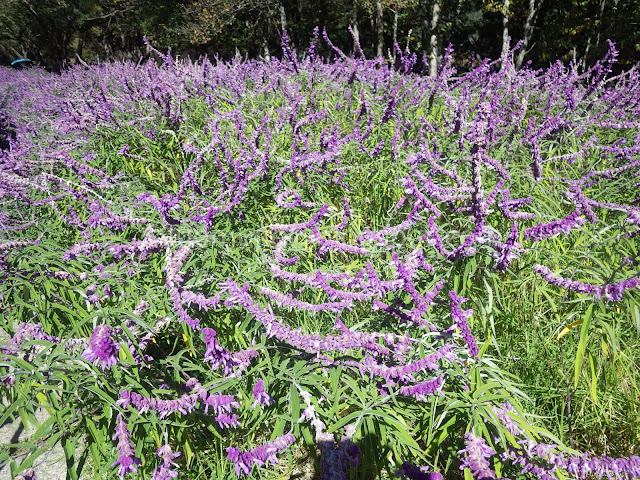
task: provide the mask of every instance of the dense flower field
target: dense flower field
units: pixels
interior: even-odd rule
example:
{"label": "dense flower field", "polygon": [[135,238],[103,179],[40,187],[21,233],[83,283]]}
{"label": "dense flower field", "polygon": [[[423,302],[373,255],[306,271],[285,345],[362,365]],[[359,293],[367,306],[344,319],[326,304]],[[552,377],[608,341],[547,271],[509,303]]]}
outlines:
{"label": "dense flower field", "polygon": [[[304,56],[294,53],[283,37],[283,60],[181,61],[151,49],[149,61],[73,67],[57,76],[40,70],[0,71],[1,120],[10,148],[0,151],[0,274],[1,326],[10,337],[0,348],[1,418],[35,424],[34,410],[45,409],[51,415],[20,448],[30,453],[22,463],[12,461],[8,448],[0,452],[16,476],[35,478],[30,468],[43,451],[60,442],[67,456],[68,478],[232,478],[245,475],[263,478],[299,478],[310,470],[323,479],[404,477],[409,479],[472,478],[639,478],[640,300],[640,83],[637,69],[612,77],[616,48],[586,73],[557,62],[546,70],[514,69],[511,60],[478,62],[468,73],[456,74],[449,49],[436,77],[421,76],[418,57],[397,47],[396,63],[346,55],[317,34]],[[317,54],[320,46],[331,51],[331,60]]]}

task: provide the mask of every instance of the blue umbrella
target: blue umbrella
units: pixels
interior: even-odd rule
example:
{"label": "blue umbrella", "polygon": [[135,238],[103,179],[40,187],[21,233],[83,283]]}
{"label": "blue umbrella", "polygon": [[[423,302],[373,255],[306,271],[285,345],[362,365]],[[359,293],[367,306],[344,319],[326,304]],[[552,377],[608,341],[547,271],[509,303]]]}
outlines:
{"label": "blue umbrella", "polygon": [[30,59],[26,58],[19,58],[21,59],[17,59],[12,62],[11,65],[12,66],[25,62],[32,62]]}

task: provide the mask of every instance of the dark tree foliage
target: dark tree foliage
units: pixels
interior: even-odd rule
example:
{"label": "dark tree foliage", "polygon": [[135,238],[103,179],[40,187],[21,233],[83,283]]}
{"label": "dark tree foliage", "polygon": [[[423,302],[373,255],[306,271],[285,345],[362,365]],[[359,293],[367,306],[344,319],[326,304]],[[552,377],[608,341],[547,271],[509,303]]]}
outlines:
{"label": "dark tree foliage", "polygon": [[[620,54],[617,68],[629,68],[638,61],[640,50],[640,2],[630,0],[413,0],[196,0],[0,0],[0,63],[5,65],[20,57],[27,57],[52,70],[58,70],[71,62],[83,61],[91,62],[122,58],[137,60],[146,53],[143,34],[159,49],[171,48],[175,54],[195,56],[206,54],[226,58],[240,54],[251,57],[281,55],[281,33],[286,29],[292,46],[301,52],[308,46],[315,26],[326,27],[333,43],[348,55],[354,53],[354,39],[349,31],[351,25],[366,57],[374,57],[379,49],[379,18],[382,13],[383,51],[385,56],[395,56],[394,39],[403,50],[408,46],[419,54],[432,55],[431,43],[435,37],[439,58],[447,44],[452,43],[457,68],[464,70],[476,59],[500,57],[503,25],[507,19],[512,45],[529,34],[524,62],[531,61],[534,67],[545,66],[558,59],[568,63],[575,57],[584,69],[607,51],[607,38],[615,41]],[[440,3],[439,17],[433,22],[434,2]],[[529,15],[532,5],[536,15]]]}

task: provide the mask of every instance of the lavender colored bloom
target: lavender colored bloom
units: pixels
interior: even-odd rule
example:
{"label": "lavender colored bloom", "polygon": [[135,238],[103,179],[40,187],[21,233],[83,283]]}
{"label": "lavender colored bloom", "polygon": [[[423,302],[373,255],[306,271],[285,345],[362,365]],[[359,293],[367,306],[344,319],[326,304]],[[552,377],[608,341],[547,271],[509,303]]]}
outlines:
{"label": "lavender colored bloom", "polygon": [[234,281],[230,279],[223,286],[230,295],[224,303],[228,306],[239,304],[255,317],[258,321],[265,326],[267,336],[286,341],[291,345],[311,353],[317,353],[331,350],[344,352],[353,348],[364,348],[377,354],[388,355],[389,349],[377,343],[380,334],[370,334],[362,332],[356,332],[345,335],[334,336],[330,335],[324,336],[317,334],[302,334],[300,330],[294,330],[278,321],[270,309],[263,309],[258,306],[244,288],[240,289]]}
{"label": "lavender colored bloom", "polygon": [[220,304],[220,300],[219,295],[209,298],[205,297],[202,293],[196,293],[190,290],[185,289],[181,289],[180,294],[181,300],[189,306],[193,304],[197,305],[199,311],[201,310],[208,311],[209,308],[216,308]]}
{"label": "lavender colored bloom", "polygon": [[396,381],[407,382],[415,381],[413,374],[427,370],[435,371],[441,367],[437,363],[443,359],[453,361],[453,344],[446,344],[435,352],[419,359],[403,365],[397,366],[390,366],[378,363],[371,355],[368,355],[360,362],[348,360],[343,362],[344,365],[352,367],[360,371],[361,374],[367,374],[372,378],[375,376],[381,377],[389,383],[395,383]]}
{"label": "lavender colored bloom", "polygon": [[481,437],[476,436],[472,431],[465,435],[465,448],[457,453],[464,456],[460,469],[469,468],[475,480],[495,479],[497,474],[491,469],[488,459],[497,454],[494,450],[486,444],[485,440]]}
{"label": "lavender colored bloom", "polygon": [[294,265],[298,263],[299,258],[297,255],[293,257],[284,257],[284,250],[286,246],[290,239],[290,236],[286,236],[277,242],[274,252],[274,257],[276,261],[283,265]]}
{"label": "lavender colored bloom", "polygon": [[316,227],[312,227],[312,233],[309,237],[311,241],[321,244],[318,254],[321,255],[332,249],[342,252],[354,254],[366,255],[369,253],[366,249],[341,242],[324,238]]}
{"label": "lavender colored bloom", "polygon": [[104,324],[95,328],[90,338],[88,346],[83,353],[81,357],[95,365],[101,365],[101,369],[104,370],[118,363],[118,358],[119,346],[111,337],[113,330],[109,325]]}
{"label": "lavender colored bloom", "polygon": [[546,223],[541,223],[533,227],[524,230],[524,236],[529,239],[535,242],[538,242],[560,233],[569,233],[574,228],[580,227],[585,221],[580,215],[580,210],[576,210],[563,219]]}
{"label": "lavender colored bloom", "polygon": [[599,299],[603,297],[611,301],[618,301],[622,300],[622,295],[624,291],[631,289],[640,288],[640,277],[633,277],[623,281],[602,286],[587,283],[564,277],[555,276],[550,269],[542,265],[534,265],[533,270],[545,279],[549,283],[553,285],[580,293],[594,295]]}
{"label": "lavender colored bloom", "polygon": [[470,355],[474,357],[477,357],[479,351],[476,340],[471,331],[468,324],[468,319],[474,311],[470,309],[464,311],[460,308],[460,304],[468,300],[459,296],[452,290],[449,294],[452,302],[451,307],[451,316],[455,324],[460,330],[463,338],[467,344]]}
{"label": "lavender colored bloom", "polygon": [[163,418],[173,413],[179,412],[185,415],[194,411],[199,402],[204,407],[206,414],[210,406],[216,414],[230,413],[232,407],[239,407],[233,396],[213,393],[209,393],[195,378],[191,378],[185,386],[193,391],[193,393],[184,394],[176,399],[169,400],[150,397],[146,397],[140,394],[126,390],[121,391],[120,398],[115,405],[126,408],[130,405],[136,408],[142,413],[153,411],[157,412]]}
{"label": "lavender colored bloom", "polygon": [[130,472],[137,472],[137,468],[136,466],[141,464],[141,460],[135,456],[135,452],[133,444],[131,441],[131,435],[121,414],[118,414],[116,421],[116,427],[113,439],[118,439],[118,443],[117,447],[119,452],[119,457],[113,464],[113,466],[119,465],[119,476],[123,477]]}
{"label": "lavender colored bloom", "polygon": [[578,208],[590,223],[596,224],[598,219],[594,211],[591,208],[589,199],[587,199],[582,190],[577,184],[571,187],[570,193],[568,193],[569,196],[574,202]]}
{"label": "lavender colored bloom", "polygon": [[237,363],[233,358],[230,352],[220,345],[217,339],[217,333],[212,329],[206,328],[202,330],[206,347],[204,360],[212,364],[212,369],[215,370],[220,367],[223,367],[225,375],[229,374]]}
{"label": "lavender colored bloom", "polygon": [[281,231],[291,233],[297,231],[308,229],[312,228],[316,226],[320,223],[322,218],[326,213],[329,207],[328,204],[324,204],[319,210],[309,221],[301,223],[291,224],[275,224],[267,227],[274,231]]}
{"label": "lavender colored bloom", "polygon": [[268,406],[275,402],[266,392],[264,386],[264,381],[261,379],[259,379],[253,389],[253,396],[255,400],[253,404],[252,403],[252,408],[256,408],[257,405]]}
{"label": "lavender colored bloom", "polygon": [[149,411],[156,411],[162,419],[172,413],[180,412],[185,415],[193,411],[198,401],[198,396],[194,394],[185,395],[173,400],[169,400],[154,398],[150,398],[124,389],[120,394],[120,398],[115,404],[126,409],[130,404],[135,407],[142,413]]}
{"label": "lavender colored bloom", "polygon": [[178,465],[172,460],[180,456],[180,452],[176,452],[174,453],[169,445],[163,445],[156,452],[157,457],[162,460],[152,474],[151,480],[170,480],[178,476],[178,472],[172,468]]}
{"label": "lavender colored bloom", "polygon": [[231,414],[223,413],[215,416],[215,419],[221,428],[226,429],[231,428],[235,428],[241,425],[238,419],[238,414]]}
{"label": "lavender colored bloom", "polygon": [[23,322],[18,325],[9,345],[3,346],[4,349],[10,345],[18,345],[31,340],[42,340],[51,342],[56,344],[60,342],[60,338],[44,333],[43,330],[42,324],[38,323],[35,324]]}
{"label": "lavender colored bloom", "polygon": [[352,466],[357,466],[360,453],[359,447],[348,438],[343,438],[337,448],[334,445],[334,439],[332,434],[324,433],[316,433],[316,438],[321,454],[321,468],[322,472],[320,480],[347,480],[347,474]]}
{"label": "lavender colored bloom", "polygon": [[[579,457],[575,456],[569,456],[559,451],[555,445],[545,444],[538,444],[529,438],[520,442],[521,449],[510,448],[501,455],[502,460],[510,459],[514,464],[522,466],[522,473],[530,472],[544,480],[554,480],[559,477],[554,472],[558,469],[564,470],[575,478],[585,479],[589,475],[594,476],[600,479],[605,476],[610,480],[614,477],[619,480],[625,479],[630,480],[640,477],[640,456],[631,456],[627,458],[591,457],[586,453]],[[546,465],[541,463],[540,460],[546,461]]]}
{"label": "lavender colored bloom", "polygon": [[[314,207],[316,203],[310,202],[303,202],[299,193],[293,190],[287,189],[280,193],[276,198],[276,202],[278,206],[289,209],[299,207]],[[288,201],[289,197],[293,197],[293,200]]]}
{"label": "lavender colored bloom", "polygon": [[346,308],[350,308],[352,303],[349,299],[341,302],[330,302],[319,304],[313,304],[301,301],[294,298],[290,295],[277,292],[265,287],[260,287],[260,293],[273,299],[279,305],[289,307],[290,309],[297,308],[295,309],[306,310],[315,313],[323,311],[331,311],[337,313],[339,313]]}
{"label": "lavender colored bloom", "polygon": [[352,218],[352,214],[347,196],[345,195],[342,200],[343,210],[341,223],[334,228],[339,231],[344,229],[348,224],[349,220]]}
{"label": "lavender colored bloom", "polygon": [[403,480],[443,480],[443,476],[437,472],[428,472],[424,466],[420,468],[406,461],[402,463],[401,471],[396,472],[396,476],[401,476]]}
{"label": "lavender colored bloom", "polygon": [[510,433],[515,437],[525,435],[525,433],[518,424],[508,413],[514,410],[512,405],[508,403],[504,403],[498,407],[494,406],[491,406],[492,411],[495,413],[501,423],[507,430]]}
{"label": "lavender colored bloom", "polygon": [[434,379],[419,383],[415,385],[408,386],[404,386],[399,389],[399,394],[407,396],[413,396],[420,401],[427,401],[427,396],[430,396],[436,393],[441,393],[441,389],[444,381],[444,377],[442,375]]}
{"label": "lavender colored bloom", "polygon": [[289,433],[272,441],[245,452],[236,447],[231,447],[227,448],[228,455],[228,459],[234,463],[236,475],[239,476],[242,474],[251,474],[253,466],[256,465],[260,467],[268,463],[274,464],[278,464],[277,454],[285,450],[296,441],[293,434]]}
{"label": "lavender colored bloom", "polygon": [[37,477],[35,472],[32,468],[16,476],[14,480],[37,480]]}
{"label": "lavender colored bloom", "polygon": [[513,222],[510,234],[505,244],[496,243],[494,246],[496,250],[493,255],[493,257],[496,263],[496,269],[501,272],[505,272],[512,260],[517,259],[522,249],[522,245],[516,241],[518,237],[518,229],[517,222]]}

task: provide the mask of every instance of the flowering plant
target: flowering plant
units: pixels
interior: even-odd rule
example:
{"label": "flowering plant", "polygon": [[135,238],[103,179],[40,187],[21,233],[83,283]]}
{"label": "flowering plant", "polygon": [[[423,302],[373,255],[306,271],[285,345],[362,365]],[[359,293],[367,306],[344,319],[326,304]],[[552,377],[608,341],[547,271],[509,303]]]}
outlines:
{"label": "flowering plant", "polygon": [[[630,318],[638,319],[638,161],[639,91],[637,70],[607,78],[616,49],[587,73],[558,63],[543,71],[500,69],[490,60],[456,77],[451,48],[436,79],[415,73],[417,58],[401,51],[397,69],[379,59],[349,58],[323,37],[340,59],[329,62],[316,54],[320,33],[316,30],[309,56],[299,57],[283,36],[283,58],[266,61],[179,61],[148,46],[154,57],[139,64],[124,62],[69,69],[58,76],[38,71],[0,71],[0,92],[16,136],[0,154],[0,294],[3,328],[9,336],[1,349],[2,418],[38,424],[23,463],[10,459],[11,474],[33,479],[32,467],[42,448],[62,444],[71,478],[78,478],[89,463],[97,475],[162,479],[294,473],[297,463],[313,464],[323,478],[371,478],[382,473],[435,480],[461,473],[479,479],[521,474],[546,479],[584,476],[638,478],[638,459],[622,444],[617,458],[573,448],[591,427],[575,415],[574,399],[612,397],[610,414],[624,397],[629,412],[637,412],[637,349],[628,347]],[[535,417],[537,385],[519,386],[518,377],[530,378],[529,364],[514,359],[520,348],[513,335],[539,336],[539,323],[558,331],[531,356],[559,386],[550,390],[560,400],[547,407],[569,424],[547,425]],[[639,418],[629,416],[618,439],[633,437]],[[39,425],[35,413],[46,409],[50,419]]]}

